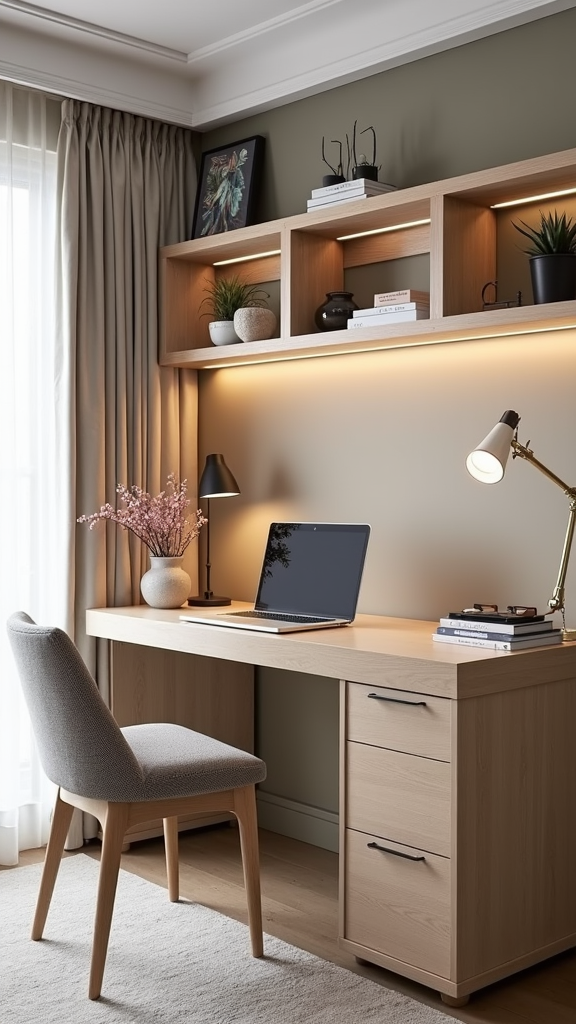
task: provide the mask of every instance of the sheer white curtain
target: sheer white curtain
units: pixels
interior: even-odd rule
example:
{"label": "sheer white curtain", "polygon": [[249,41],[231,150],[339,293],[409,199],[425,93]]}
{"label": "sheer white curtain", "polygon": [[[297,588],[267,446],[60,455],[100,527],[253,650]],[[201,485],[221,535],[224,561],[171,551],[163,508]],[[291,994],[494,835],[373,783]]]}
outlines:
{"label": "sheer white curtain", "polygon": [[57,135],[60,119],[60,102],[0,81],[0,329],[2,369],[0,373],[0,528],[1,543],[0,632],[0,865],[17,864],[18,851],[46,843],[53,792],[40,767],[6,636],[5,623],[11,612],[23,609],[39,621],[65,626],[67,572],[61,567],[66,548],[62,534],[66,525],[58,506],[64,483],[56,458],[57,419],[64,413],[58,401],[57,348],[54,326],[54,289]]}

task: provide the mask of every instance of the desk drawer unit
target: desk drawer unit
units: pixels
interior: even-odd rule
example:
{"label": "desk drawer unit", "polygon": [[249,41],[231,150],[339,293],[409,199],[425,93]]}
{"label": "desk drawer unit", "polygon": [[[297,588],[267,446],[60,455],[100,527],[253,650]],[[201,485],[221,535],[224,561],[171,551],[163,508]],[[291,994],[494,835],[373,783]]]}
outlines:
{"label": "desk drawer unit", "polygon": [[343,812],[341,861],[343,902],[341,937],[364,958],[386,963],[388,959],[408,965],[407,973],[420,971],[431,976],[450,977],[451,866],[451,700],[423,694],[347,682],[345,688],[344,735],[345,752],[342,803]]}
{"label": "desk drawer unit", "polygon": [[449,910],[450,906],[450,860],[412,847],[402,845],[347,828],[345,841],[346,935],[349,940],[434,974],[448,977],[450,964]]}
{"label": "desk drawer unit", "polygon": [[450,761],[450,700],[417,693],[352,683],[347,683],[346,718],[346,735],[348,740],[355,741],[444,761]]}
{"label": "desk drawer unit", "polygon": [[450,764],[396,751],[387,750],[348,741],[346,749],[346,819],[348,827],[408,845],[418,847],[445,857],[450,856]]}

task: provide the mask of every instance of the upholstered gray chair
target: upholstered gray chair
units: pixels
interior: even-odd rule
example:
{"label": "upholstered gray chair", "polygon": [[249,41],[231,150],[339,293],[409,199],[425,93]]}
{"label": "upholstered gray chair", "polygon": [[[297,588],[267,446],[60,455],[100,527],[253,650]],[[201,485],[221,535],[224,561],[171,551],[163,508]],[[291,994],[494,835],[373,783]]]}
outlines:
{"label": "upholstered gray chair", "polygon": [[178,816],[194,812],[231,811],[238,819],[252,952],[255,957],[263,956],[258,839],[254,785],[266,777],[266,766],[258,757],[176,724],[146,724],[119,728],[103,700],[92,677],[71,639],[59,628],[37,626],[23,611],[10,616],[7,628],[45,773],[58,788],[31,938],[41,940],[74,806],[95,816],[102,825],[103,836],[88,998],[97,999],[101,991],[122,848],[127,829],[140,822],[163,818],[169,897],[172,902],[179,899],[178,850]]}

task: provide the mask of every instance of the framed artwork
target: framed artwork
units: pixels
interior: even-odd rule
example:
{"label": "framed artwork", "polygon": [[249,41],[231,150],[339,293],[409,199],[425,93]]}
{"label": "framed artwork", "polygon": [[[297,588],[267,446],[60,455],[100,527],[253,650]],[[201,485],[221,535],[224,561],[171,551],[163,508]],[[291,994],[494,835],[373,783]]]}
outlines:
{"label": "framed artwork", "polygon": [[204,152],[202,156],[193,222],[192,238],[205,237],[251,224],[261,177],[265,138],[258,135],[222,147]]}

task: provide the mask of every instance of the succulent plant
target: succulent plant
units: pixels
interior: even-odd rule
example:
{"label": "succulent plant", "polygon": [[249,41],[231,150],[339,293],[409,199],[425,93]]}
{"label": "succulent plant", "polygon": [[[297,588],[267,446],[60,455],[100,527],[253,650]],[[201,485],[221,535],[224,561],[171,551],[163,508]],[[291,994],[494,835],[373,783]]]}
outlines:
{"label": "succulent plant", "polygon": [[557,210],[547,215],[540,212],[540,228],[532,228],[522,220],[519,225],[513,222],[513,226],[533,244],[523,250],[529,256],[552,254],[576,254],[576,227],[571,218],[567,219],[565,212],[558,216]]}
{"label": "succulent plant", "polygon": [[201,314],[213,316],[216,321],[233,320],[235,312],[241,308],[257,306],[261,307],[266,305],[266,300],[269,294],[253,285],[247,284],[237,277],[231,278],[218,278],[204,290],[208,293],[200,305],[209,307]]}

